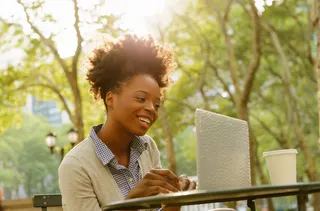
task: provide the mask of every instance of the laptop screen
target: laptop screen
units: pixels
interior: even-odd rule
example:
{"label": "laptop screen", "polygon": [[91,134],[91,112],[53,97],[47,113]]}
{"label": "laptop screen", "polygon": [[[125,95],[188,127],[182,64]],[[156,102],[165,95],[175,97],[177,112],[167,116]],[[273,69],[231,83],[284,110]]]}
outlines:
{"label": "laptop screen", "polygon": [[198,189],[202,190],[230,188],[251,186],[250,173],[249,135],[247,122],[242,120],[200,109],[197,109],[195,113],[197,141],[197,163]]}

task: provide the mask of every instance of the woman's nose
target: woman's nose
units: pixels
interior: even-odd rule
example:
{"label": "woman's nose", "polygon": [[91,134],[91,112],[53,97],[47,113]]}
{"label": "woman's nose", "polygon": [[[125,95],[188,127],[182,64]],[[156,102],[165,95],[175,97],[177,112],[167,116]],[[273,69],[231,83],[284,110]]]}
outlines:
{"label": "woman's nose", "polygon": [[145,109],[152,112],[156,112],[156,110],[155,106],[153,102],[147,102],[145,106]]}

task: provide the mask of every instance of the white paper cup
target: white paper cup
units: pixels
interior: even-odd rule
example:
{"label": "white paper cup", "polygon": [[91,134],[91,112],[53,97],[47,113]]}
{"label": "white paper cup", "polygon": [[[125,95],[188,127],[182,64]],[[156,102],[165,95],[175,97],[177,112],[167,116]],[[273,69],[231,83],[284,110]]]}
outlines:
{"label": "white paper cup", "polygon": [[274,185],[293,184],[297,182],[296,167],[296,154],[298,153],[296,149],[286,149],[282,150],[277,150],[273,151],[263,152],[263,157],[265,157],[268,170],[270,176],[271,182]]}

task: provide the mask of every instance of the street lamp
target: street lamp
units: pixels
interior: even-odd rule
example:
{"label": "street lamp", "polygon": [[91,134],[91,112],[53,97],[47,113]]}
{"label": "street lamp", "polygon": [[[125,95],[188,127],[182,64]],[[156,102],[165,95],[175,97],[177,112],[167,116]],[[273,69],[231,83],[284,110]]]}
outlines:
{"label": "street lamp", "polygon": [[[61,162],[64,156],[65,146],[62,147],[56,146],[56,137],[57,137],[54,133],[50,132],[51,133],[48,133],[45,139],[46,143],[50,150],[51,155],[52,154],[55,152],[56,152],[60,151],[61,157]],[[67,133],[68,139],[70,144],[72,149],[77,141],[78,137],[78,131],[73,128],[71,128]]]}
{"label": "street lamp", "polygon": [[55,145],[56,145],[56,135],[51,132],[49,133],[48,133],[45,140],[47,145],[50,149],[51,154],[53,154]]}
{"label": "street lamp", "polygon": [[72,128],[67,132],[68,138],[68,139],[72,147],[74,147],[74,146],[78,139],[78,131],[73,128]]}

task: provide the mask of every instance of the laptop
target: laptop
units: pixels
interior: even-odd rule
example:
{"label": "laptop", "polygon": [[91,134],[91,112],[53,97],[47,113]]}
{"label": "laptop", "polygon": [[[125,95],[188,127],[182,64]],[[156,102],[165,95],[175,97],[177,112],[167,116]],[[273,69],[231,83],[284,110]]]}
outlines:
{"label": "laptop", "polygon": [[198,190],[220,189],[242,187],[251,187],[250,170],[249,136],[249,135],[247,122],[242,120],[216,113],[200,109],[196,109],[195,114],[195,118],[197,142],[197,164]]}

